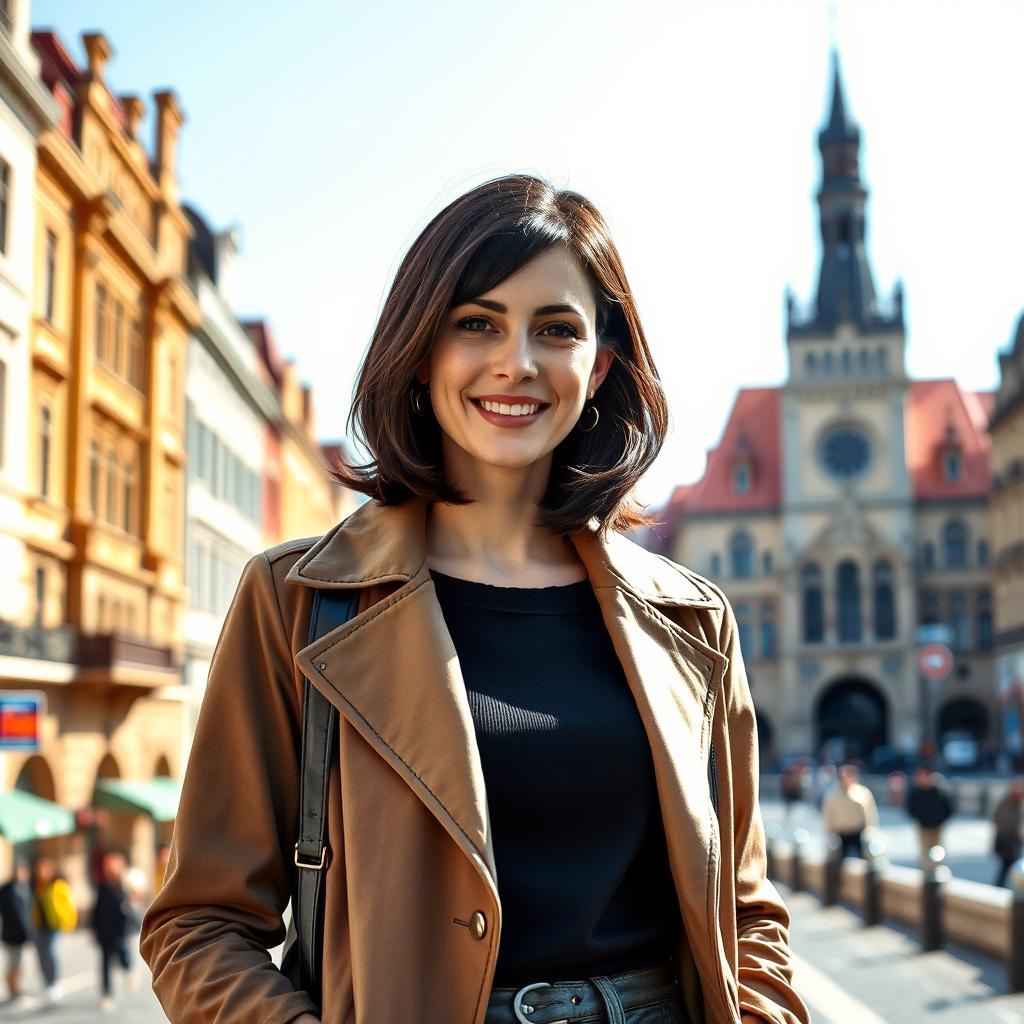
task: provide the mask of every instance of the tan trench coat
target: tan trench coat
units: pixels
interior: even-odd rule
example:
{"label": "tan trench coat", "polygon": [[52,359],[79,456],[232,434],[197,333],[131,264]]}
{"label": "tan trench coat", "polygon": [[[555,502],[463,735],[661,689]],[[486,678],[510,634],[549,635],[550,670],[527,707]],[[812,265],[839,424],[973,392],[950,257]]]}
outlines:
{"label": "tan trench coat", "polygon": [[[303,673],[339,711],[338,757],[330,777],[322,1021],[332,1024],[482,1024],[501,936],[502,914],[482,768],[460,667],[426,566],[426,504],[415,498],[396,508],[369,501],[321,538],[283,544],[248,561],[216,648],[184,782],[165,883],[144,917],[139,949],[153,972],[153,987],[172,1024],[282,1024],[315,1006],[274,967],[266,950],[283,942],[296,832]],[[677,951],[689,1013],[704,1024],[735,1024],[739,1019],[807,1024],[807,1009],[792,988],[787,909],[765,874],[764,834],[757,799],[757,756],[754,715],[731,608],[715,584],[614,532],[601,536],[595,521],[571,537],[587,572],[649,738],[684,933]],[[358,615],[310,646],[305,642],[315,587],[361,588]],[[719,812],[713,813],[706,767],[710,742],[716,752]]]}

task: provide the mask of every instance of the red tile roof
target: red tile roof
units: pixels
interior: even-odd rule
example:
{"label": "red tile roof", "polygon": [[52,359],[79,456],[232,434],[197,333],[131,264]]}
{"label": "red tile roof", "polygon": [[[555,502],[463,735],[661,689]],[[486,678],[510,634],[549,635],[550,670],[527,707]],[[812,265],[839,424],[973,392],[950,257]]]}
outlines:
{"label": "red tile roof", "polygon": [[[911,381],[907,402],[906,427],[906,453],[914,497],[919,500],[971,497],[983,497],[989,493],[988,449],[990,445],[987,423],[995,402],[994,391],[971,392],[960,389],[954,379]],[[961,448],[962,480],[947,481],[943,472],[942,451],[951,442]]]}
{"label": "red tile roof", "polygon": [[[718,446],[708,451],[705,473],[699,481],[676,487],[665,506],[651,513],[660,525],[650,531],[650,544],[666,554],[683,519],[688,515],[778,509],[781,502],[781,432],[780,409],[781,387],[740,389]],[[920,500],[985,496],[989,491],[987,422],[995,406],[995,392],[961,390],[954,379],[910,382],[905,422],[907,463],[911,476],[913,498]],[[963,473],[962,481],[945,481],[941,458],[943,443],[950,439],[961,446]],[[738,458],[747,458],[753,468],[750,488],[738,494],[732,486],[732,467]]]}

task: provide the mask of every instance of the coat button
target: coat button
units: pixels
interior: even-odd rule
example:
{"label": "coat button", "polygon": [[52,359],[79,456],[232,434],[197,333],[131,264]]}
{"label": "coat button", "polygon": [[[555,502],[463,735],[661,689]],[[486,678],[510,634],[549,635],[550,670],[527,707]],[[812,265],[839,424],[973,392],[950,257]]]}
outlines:
{"label": "coat button", "polygon": [[485,915],[481,911],[477,911],[472,914],[469,924],[471,934],[477,939],[481,939],[486,935],[487,923]]}

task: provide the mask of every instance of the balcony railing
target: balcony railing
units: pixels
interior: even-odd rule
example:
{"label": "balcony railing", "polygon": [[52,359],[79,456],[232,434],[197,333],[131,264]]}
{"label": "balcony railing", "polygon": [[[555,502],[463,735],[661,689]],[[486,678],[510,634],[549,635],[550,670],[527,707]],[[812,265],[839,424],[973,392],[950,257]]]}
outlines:
{"label": "balcony railing", "polygon": [[43,628],[40,624],[26,627],[0,620],[0,656],[35,659],[67,663],[71,662],[74,657],[76,633],[72,627]]}
{"label": "balcony railing", "polygon": [[117,666],[132,666],[173,671],[178,667],[170,648],[155,645],[146,641],[117,634],[81,634],[78,639],[76,661],[83,668],[105,668]]}

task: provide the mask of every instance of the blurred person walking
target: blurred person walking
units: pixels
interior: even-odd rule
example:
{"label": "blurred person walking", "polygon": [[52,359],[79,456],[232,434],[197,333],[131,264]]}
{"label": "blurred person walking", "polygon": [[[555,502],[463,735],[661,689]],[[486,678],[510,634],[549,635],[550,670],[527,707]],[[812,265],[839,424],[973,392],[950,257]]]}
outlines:
{"label": "blurred person walking", "polygon": [[73,930],[77,923],[77,910],[72,900],[69,884],[52,857],[42,855],[33,862],[31,876],[32,899],[31,910],[33,927],[32,937],[37,953],[44,984],[44,1004],[52,1004],[59,997],[57,946],[59,932]]}
{"label": "blurred person walking", "polygon": [[907,792],[906,812],[919,826],[921,867],[926,870],[929,865],[928,853],[933,846],[941,845],[941,828],[954,813],[955,803],[947,781],[927,762],[921,762],[915,769],[912,783]]}
{"label": "blurred person walking", "polygon": [[125,974],[125,988],[130,991],[136,987],[137,978],[128,946],[129,936],[140,928],[141,918],[131,894],[124,888],[123,882],[127,864],[127,857],[120,850],[110,850],[105,854],[103,864],[103,879],[97,887],[96,898],[91,917],[91,924],[101,955],[101,1009],[108,1012],[116,1008],[111,969],[116,962]]}
{"label": "blurred person walking", "polygon": [[15,859],[11,878],[0,887],[0,940],[4,945],[6,967],[5,980],[8,991],[8,1003],[17,1003],[22,996],[22,977],[24,948],[32,942],[32,923],[29,910],[32,900],[30,881],[31,874],[29,864],[25,860]]}
{"label": "blurred person walking", "polygon": [[825,797],[823,805],[824,828],[827,834],[837,836],[841,844],[841,857],[863,857],[863,843],[878,827],[879,822],[876,802],[870,790],[859,782],[859,770],[856,765],[846,763],[838,769],[837,784]]}
{"label": "blurred person walking", "polygon": [[785,820],[789,820],[793,805],[802,800],[804,785],[804,767],[798,763],[794,763],[787,768],[782,777],[781,788],[785,811]]}
{"label": "blurred person walking", "polygon": [[993,885],[1005,887],[1008,873],[1013,863],[1020,857],[1022,845],[1021,831],[1024,824],[1024,778],[1018,777],[1011,782],[1007,790],[995,806],[992,817],[995,828],[993,850],[1000,862],[1000,866],[998,870]]}

